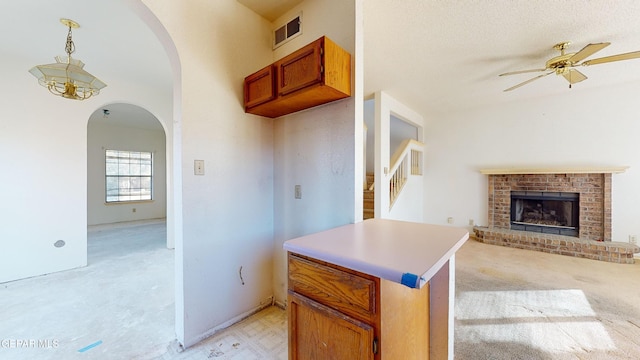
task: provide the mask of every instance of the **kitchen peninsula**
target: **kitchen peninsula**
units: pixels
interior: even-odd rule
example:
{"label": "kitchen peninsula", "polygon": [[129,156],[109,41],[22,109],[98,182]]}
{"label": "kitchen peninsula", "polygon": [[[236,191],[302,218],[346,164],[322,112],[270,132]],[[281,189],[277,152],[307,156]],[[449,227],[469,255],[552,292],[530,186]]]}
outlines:
{"label": "kitchen peninsula", "polygon": [[453,359],[453,310],[455,283],[455,253],[470,236],[466,229],[444,226],[384,219],[370,219],[359,223],[347,225],[286,241],[283,248],[288,251],[288,283],[289,359]]}

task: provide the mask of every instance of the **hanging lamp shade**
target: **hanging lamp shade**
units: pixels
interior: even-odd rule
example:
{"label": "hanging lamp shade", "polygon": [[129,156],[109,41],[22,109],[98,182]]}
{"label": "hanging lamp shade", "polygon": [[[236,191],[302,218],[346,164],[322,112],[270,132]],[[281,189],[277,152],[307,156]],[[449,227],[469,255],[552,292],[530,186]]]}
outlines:
{"label": "hanging lamp shade", "polygon": [[105,83],[83,69],[84,63],[77,59],[73,59],[71,55],[75,50],[75,46],[72,40],[72,36],[71,29],[79,27],[78,23],[68,19],[61,19],[60,21],[69,28],[65,49],[67,56],[55,56],[56,63],[35,66],[28,71],[38,79],[39,84],[47,88],[52,94],[70,99],[79,100],[84,100],[98,94],[102,88],[106,87]]}

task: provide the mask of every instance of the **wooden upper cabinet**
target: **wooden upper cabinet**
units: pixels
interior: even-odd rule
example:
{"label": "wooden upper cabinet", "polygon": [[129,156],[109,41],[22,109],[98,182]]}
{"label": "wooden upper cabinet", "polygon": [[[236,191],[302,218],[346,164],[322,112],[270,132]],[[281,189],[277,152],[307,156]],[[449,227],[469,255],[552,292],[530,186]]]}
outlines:
{"label": "wooden upper cabinet", "polygon": [[244,102],[246,108],[251,108],[269,101],[276,98],[275,81],[273,69],[273,65],[269,65],[263,69],[245,78],[244,93]]}
{"label": "wooden upper cabinet", "polygon": [[328,38],[324,36],[269,66],[245,78],[244,89],[245,112],[274,118],[333,101],[351,96],[351,55]]}
{"label": "wooden upper cabinet", "polygon": [[275,63],[275,65],[278,70],[277,77],[277,91],[279,96],[284,96],[309,86],[320,83],[323,79],[322,58],[322,45],[321,39],[310,44]]}

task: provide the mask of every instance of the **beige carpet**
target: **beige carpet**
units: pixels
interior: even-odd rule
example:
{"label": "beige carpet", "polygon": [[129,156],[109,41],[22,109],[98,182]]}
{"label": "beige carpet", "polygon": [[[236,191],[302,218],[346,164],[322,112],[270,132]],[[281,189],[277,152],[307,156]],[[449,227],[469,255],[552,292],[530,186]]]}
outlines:
{"label": "beige carpet", "polygon": [[455,359],[640,359],[640,260],[633,265],[624,265],[483,244],[470,239],[458,253],[456,261],[457,274],[455,324]]}

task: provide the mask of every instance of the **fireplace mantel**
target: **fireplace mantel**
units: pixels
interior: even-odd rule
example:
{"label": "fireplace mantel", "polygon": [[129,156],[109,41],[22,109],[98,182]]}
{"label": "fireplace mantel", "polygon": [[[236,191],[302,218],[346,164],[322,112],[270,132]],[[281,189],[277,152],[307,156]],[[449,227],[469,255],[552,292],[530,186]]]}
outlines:
{"label": "fireplace mantel", "polygon": [[487,175],[507,175],[530,174],[605,174],[622,173],[630,167],[626,166],[615,166],[613,167],[585,167],[563,168],[509,168],[481,169],[479,173]]}

